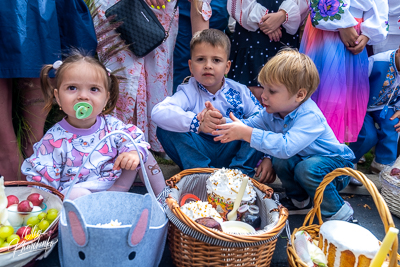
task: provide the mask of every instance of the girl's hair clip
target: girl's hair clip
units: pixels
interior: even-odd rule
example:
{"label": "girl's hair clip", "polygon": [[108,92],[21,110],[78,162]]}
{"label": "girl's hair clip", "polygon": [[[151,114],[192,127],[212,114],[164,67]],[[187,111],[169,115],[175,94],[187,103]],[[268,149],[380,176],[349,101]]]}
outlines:
{"label": "girl's hair clip", "polygon": [[106,68],[106,70],[109,77],[112,71],[108,68]]}
{"label": "girl's hair clip", "polygon": [[53,69],[57,70],[62,64],[63,62],[60,60],[58,60],[54,62],[52,66],[53,68]]}

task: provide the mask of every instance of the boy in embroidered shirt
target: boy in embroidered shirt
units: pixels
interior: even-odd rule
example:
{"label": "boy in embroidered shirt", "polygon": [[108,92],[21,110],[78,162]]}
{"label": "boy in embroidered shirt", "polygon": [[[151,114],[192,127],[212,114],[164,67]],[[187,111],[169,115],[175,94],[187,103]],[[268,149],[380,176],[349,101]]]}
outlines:
{"label": "boy in embroidered shirt", "polygon": [[[271,158],[265,158],[259,167],[262,171],[268,173],[259,182],[272,183],[276,175],[269,175],[274,170],[280,179],[286,191],[287,198],[281,199],[281,203],[288,208],[292,215],[311,207],[315,192],[325,175],[337,168],[346,167],[353,167],[351,161],[354,157],[353,151],[345,145],[339,143],[321,111],[310,97],[317,88],[319,81],[318,71],[309,57],[292,49],[285,49],[269,60],[260,72],[258,79],[264,90],[262,96],[262,103],[265,109],[254,117],[241,121],[232,114],[225,122],[232,122],[216,126],[218,130],[212,133],[218,136],[214,139],[225,143],[235,140],[244,140],[250,143],[250,146],[267,154]],[[353,213],[351,206],[343,201],[338,192],[348,185],[350,177],[346,176],[336,177],[325,189],[321,206],[322,215],[328,219],[351,220]]]}
{"label": "boy in embroidered shirt", "polygon": [[[157,125],[157,136],[168,156],[182,169],[201,167],[226,167],[238,169],[250,176],[254,176],[254,168],[263,154],[250,146],[247,142],[237,141],[228,144],[213,140],[211,133],[224,117],[228,117],[231,112],[240,118],[248,118],[261,110],[262,107],[247,87],[224,77],[230,69],[230,63],[228,59],[230,51],[230,41],[224,33],[215,29],[208,29],[196,33],[193,37],[190,45],[191,51],[191,58],[188,63],[193,76],[188,83],[179,86],[176,93],[155,106],[152,111],[152,119]],[[204,105],[208,106],[207,110]]]}
{"label": "boy in embroidered shirt", "polygon": [[[399,120],[400,116],[400,77],[399,73],[400,67],[400,47],[396,50],[391,50],[374,55],[369,58],[369,71],[370,93],[368,107],[363,126],[358,136],[357,142],[350,144],[350,148],[353,150],[356,157],[352,162],[355,163],[375,145],[375,157],[371,165],[371,171],[377,174],[387,166],[391,164],[396,160],[397,154],[396,146],[399,138],[400,126]],[[379,128],[377,130],[375,124],[378,124]]]}

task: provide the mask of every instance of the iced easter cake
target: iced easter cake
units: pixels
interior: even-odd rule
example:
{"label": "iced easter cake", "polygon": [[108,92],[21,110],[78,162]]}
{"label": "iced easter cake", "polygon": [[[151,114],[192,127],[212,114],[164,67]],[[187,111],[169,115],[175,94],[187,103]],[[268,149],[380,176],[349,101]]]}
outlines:
{"label": "iced easter cake", "polygon": [[326,256],[328,261],[328,267],[369,267],[372,260],[379,249],[379,241],[370,231],[358,225],[343,221],[334,220],[323,223],[320,229],[320,233],[319,246]]}
{"label": "iced easter cake", "polygon": [[[208,198],[208,202],[214,207],[221,216],[225,218],[227,213],[232,210],[234,202],[236,198],[243,179],[246,175],[239,170],[227,169],[223,168],[216,171],[207,179],[206,184]],[[249,178],[242,200],[241,205],[248,204],[253,204],[256,199],[256,193],[253,187],[253,184]]]}
{"label": "iced easter cake", "polygon": [[196,219],[209,217],[214,219],[215,220],[219,223],[223,223],[223,220],[219,213],[208,203],[206,202],[199,201],[195,202],[192,202],[184,204],[181,208],[182,212],[195,222],[197,220]]}

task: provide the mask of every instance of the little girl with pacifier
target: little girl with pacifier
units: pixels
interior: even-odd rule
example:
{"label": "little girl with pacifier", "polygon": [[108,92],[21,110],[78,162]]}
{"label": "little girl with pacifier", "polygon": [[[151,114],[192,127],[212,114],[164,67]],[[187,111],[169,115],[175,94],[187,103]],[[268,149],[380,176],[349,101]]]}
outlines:
{"label": "little girl with pacifier", "polygon": [[[79,180],[74,186],[70,194],[71,199],[94,192],[109,190],[116,191],[129,191],[137,173],[117,179],[121,176],[122,170],[137,170],[140,156],[145,163],[145,167],[155,194],[161,192],[165,185],[164,178],[154,158],[148,150],[150,146],[145,140],[142,131],[134,125],[124,123],[118,119],[109,115],[115,107],[119,94],[118,79],[97,60],[76,51],[62,62],[58,61],[51,65],[45,65],[41,72],[41,83],[46,105],[46,109],[50,110],[55,101],[66,116],[52,127],[39,142],[34,145],[34,154],[23,162],[21,169],[28,181],[40,182],[54,187],[65,194],[68,190],[79,168],[104,136],[113,131],[119,130],[130,134],[135,141],[138,151],[128,138],[121,134],[115,134],[110,136],[97,147],[83,167],[79,174]],[[55,87],[54,89],[48,75],[51,69],[55,69]]]}

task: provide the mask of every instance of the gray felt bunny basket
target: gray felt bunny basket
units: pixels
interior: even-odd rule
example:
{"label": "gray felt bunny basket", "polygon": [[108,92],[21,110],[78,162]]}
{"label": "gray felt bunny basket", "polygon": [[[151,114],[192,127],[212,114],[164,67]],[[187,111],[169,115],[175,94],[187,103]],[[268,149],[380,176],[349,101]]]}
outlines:
{"label": "gray felt bunny basket", "polygon": [[[67,199],[71,190],[66,194],[60,219],[59,230],[59,259],[62,267],[77,266],[158,266],[164,250],[168,227],[168,219],[157,201],[148,179],[146,172],[141,167],[148,193],[144,195],[124,192],[113,192],[109,191],[94,193],[78,198],[73,201]],[[105,224],[117,219],[122,226],[110,227],[95,226],[99,224]],[[115,131],[103,137],[102,141],[111,135],[116,134],[125,135],[136,146],[131,136],[121,131]],[[124,170],[122,175],[132,175],[132,171]],[[140,165],[145,165],[140,157]],[[86,160],[80,168],[77,177],[81,169],[85,164]]]}

